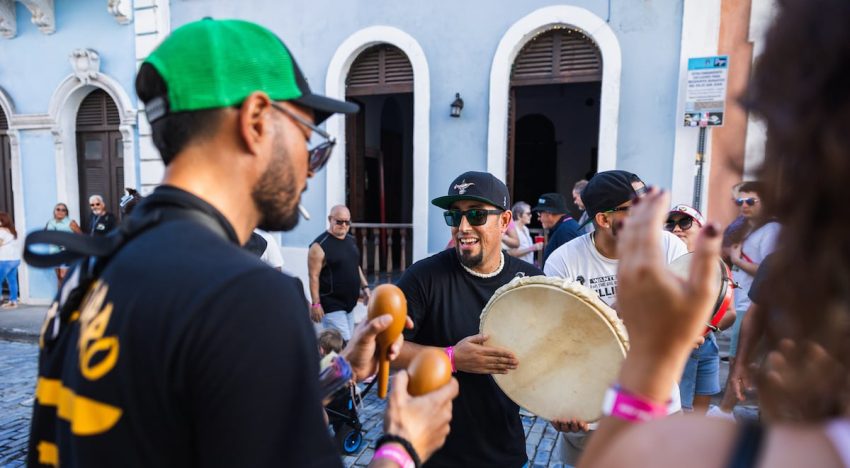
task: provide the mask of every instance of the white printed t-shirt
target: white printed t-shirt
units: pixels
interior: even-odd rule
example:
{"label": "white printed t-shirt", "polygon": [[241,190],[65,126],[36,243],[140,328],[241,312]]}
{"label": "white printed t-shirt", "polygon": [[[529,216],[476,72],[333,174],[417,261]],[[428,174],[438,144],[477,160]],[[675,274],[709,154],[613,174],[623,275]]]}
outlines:
{"label": "white printed t-shirt", "polygon": [[[596,292],[607,305],[611,306],[616,303],[617,275],[617,260],[604,257],[595,247],[591,234],[585,234],[563,245],[554,251],[547,260],[543,270],[546,275],[578,281]],[[663,231],[661,248],[665,255],[666,263],[671,263],[677,258],[687,253],[687,248],[684,242],[670,232]]]}
{"label": "white printed t-shirt", "polygon": [[[568,242],[557,249],[549,256],[544,267],[544,272],[547,276],[558,277],[570,280],[578,281],[596,292],[607,305],[612,306],[616,303],[618,260],[605,257],[600,253],[594,244],[591,234],[585,234]],[[667,264],[672,262],[679,257],[688,253],[685,243],[670,232],[663,231],[661,245]],[[668,406],[668,415],[681,411],[681,400],[678,386],[674,381],[671,393],[671,400]]]}

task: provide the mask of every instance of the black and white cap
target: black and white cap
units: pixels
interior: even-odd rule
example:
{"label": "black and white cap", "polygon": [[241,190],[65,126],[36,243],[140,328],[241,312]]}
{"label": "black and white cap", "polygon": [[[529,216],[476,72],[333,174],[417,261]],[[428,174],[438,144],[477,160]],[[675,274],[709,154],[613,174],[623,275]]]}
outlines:
{"label": "black and white cap", "polygon": [[506,185],[500,180],[491,174],[486,172],[469,171],[462,174],[453,180],[448,189],[448,195],[433,199],[431,204],[444,209],[450,209],[452,204],[461,200],[473,200],[483,202],[494,206],[499,209],[508,210],[510,206],[510,196]]}

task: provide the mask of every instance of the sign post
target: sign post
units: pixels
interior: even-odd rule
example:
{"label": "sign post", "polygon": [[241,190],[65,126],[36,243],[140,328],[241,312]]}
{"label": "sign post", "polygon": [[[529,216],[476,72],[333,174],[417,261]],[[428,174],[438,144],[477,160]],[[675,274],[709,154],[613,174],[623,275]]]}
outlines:
{"label": "sign post", "polygon": [[708,127],[722,126],[724,122],[725,106],[728,72],[728,56],[711,56],[711,57],[689,58],[688,63],[687,84],[683,124],[687,127],[699,127],[699,136],[695,164],[695,174],[693,200],[693,205],[696,209],[701,210],[704,160],[706,135]]}

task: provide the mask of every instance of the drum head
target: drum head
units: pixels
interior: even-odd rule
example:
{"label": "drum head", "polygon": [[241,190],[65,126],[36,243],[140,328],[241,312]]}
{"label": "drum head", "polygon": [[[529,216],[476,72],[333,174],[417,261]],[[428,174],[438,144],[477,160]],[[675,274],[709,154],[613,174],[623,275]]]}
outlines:
{"label": "drum head", "polygon": [[594,421],[600,418],[605,391],[616,379],[627,348],[625,331],[615,312],[599,300],[596,293],[575,283],[567,284],[556,278],[535,277],[516,280],[497,291],[482,314],[480,331],[490,336],[487,345],[510,349],[519,359],[519,368],[506,374],[493,376],[500,388],[515,402],[526,409],[547,419],[563,419],[576,418],[587,421]]}

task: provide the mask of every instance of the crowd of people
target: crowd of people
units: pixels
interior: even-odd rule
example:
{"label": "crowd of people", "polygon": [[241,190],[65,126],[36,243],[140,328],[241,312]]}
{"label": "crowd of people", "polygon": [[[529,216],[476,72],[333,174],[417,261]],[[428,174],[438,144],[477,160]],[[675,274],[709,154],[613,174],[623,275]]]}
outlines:
{"label": "crowd of people", "polygon": [[[578,221],[569,216],[563,194],[543,193],[535,205],[511,202],[507,186],[490,173],[471,171],[458,175],[432,204],[441,209],[452,238],[449,248],[413,263],[396,283],[407,299],[408,321],[387,355],[397,370],[371,466],[526,466],[528,462],[519,405],[504,393],[494,378],[525,366],[511,350],[491,345],[480,331],[480,313],[497,290],[518,277],[551,276],[586,287],[624,321],[630,346],[615,383],[608,389],[599,422],[568,418],[550,422],[562,434],[563,462],[580,466],[850,466],[850,225],[842,215],[850,163],[846,117],[850,99],[846,73],[850,59],[850,4],[841,0],[784,0],[770,32],[744,103],[765,121],[769,138],[759,180],[740,184],[733,198],[741,216],[725,231],[698,211],[625,170],[604,171],[575,186],[572,199],[584,210]],[[333,113],[356,113],[357,105],[312,94],[288,48],[269,30],[245,21],[205,19],[176,29],[140,66],[135,88],[146,108],[155,143],[167,167],[162,185],[136,207],[126,224],[127,240],[113,256],[74,267],[48,314],[41,340],[39,375],[29,449],[29,466],[108,466],[341,466],[331,444],[318,387],[319,351],[348,361],[356,382],[376,374],[379,336],[393,321],[385,314],[354,326],[349,313],[358,299],[368,301],[371,294],[350,234],[351,213],[341,205],[329,212],[327,229],[309,246],[309,302],[298,280],[278,273],[242,249],[256,228],[287,231],[297,224],[300,193],[329,159],[335,141],[317,126]],[[454,378],[430,394],[408,395],[406,367],[427,348],[436,348],[450,360]],[[715,289],[720,258],[731,268],[735,287],[732,311],[705,332],[718,301]],[[709,397],[721,391],[716,333],[728,327],[733,338],[730,375],[721,405],[709,408]],[[736,424],[730,410],[754,381],[761,410],[761,421]],[[108,230],[102,199],[93,199],[90,234]],[[550,234],[547,246],[532,240],[528,227],[533,211]],[[674,276],[667,265],[690,254],[687,279]],[[74,231],[67,212],[56,207],[54,229]],[[14,227],[0,214],[0,239],[16,239]],[[527,260],[536,250],[543,253],[542,269]],[[306,148],[314,133],[325,139],[315,147]],[[317,339],[313,322],[330,328]]]}

